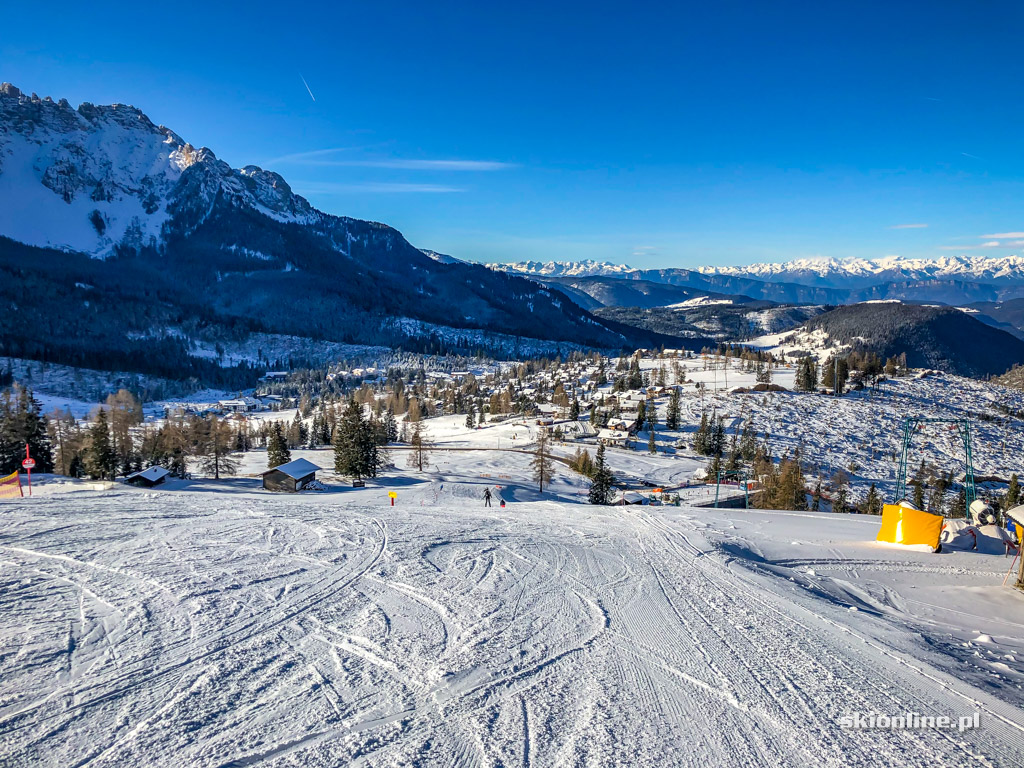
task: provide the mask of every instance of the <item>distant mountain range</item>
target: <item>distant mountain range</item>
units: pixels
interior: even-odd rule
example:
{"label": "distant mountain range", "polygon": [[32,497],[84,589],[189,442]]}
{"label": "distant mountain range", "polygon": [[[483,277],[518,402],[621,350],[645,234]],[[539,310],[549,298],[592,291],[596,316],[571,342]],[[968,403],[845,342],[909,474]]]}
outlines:
{"label": "distant mountain range", "polygon": [[706,274],[727,275],[835,288],[858,288],[885,283],[940,281],[977,282],[1000,285],[1009,284],[1024,284],[1024,258],[1016,255],[998,257],[978,256],[953,256],[930,259],[908,258],[893,256],[875,259],[801,259],[780,263],[765,263],[734,267],[699,267],[697,271]]}
{"label": "distant mountain range", "polygon": [[719,340],[745,341],[761,333],[826,331],[832,340],[875,350],[884,356],[906,352],[911,364],[972,376],[998,375],[1024,360],[1024,260],[1017,256],[995,257],[962,256],[933,259],[807,260],[736,267],[645,270],[594,262],[528,262],[490,267],[523,275],[567,295],[602,318],[660,333],[684,337],[702,335]]}
{"label": "distant mountain range", "polygon": [[530,261],[511,263],[490,263],[485,265],[489,268],[514,274],[543,277],[578,277],[623,275],[637,271],[626,265],[619,265],[608,262],[599,262],[591,260],[569,262],[553,261],[546,262]]}
{"label": "distant mountain range", "polygon": [[262,348],[253,351],[254,363],[278,360],[287,344],[271,344],[275,337],[396,346],[423,351],[517,348],[521,340],[541,340],[554,350],[561,343],[612,348],[657,344],[667,341],[648,332],[595,317],[561,294],[533,281],[411,246],[398,231],[383,224],[322,213],[293,191],[281,176],[252,165],[234,170],[205,148],[196,148],[134,107],[68,103],[24,94],[9,83],[0,85],[0,305],[7,321],[0,330],[0,354],[110,369],[209,379],[218,363],[209,350],[220,339],[262,334]]}
{"label": "distant mountain range", "polygon": [[[1010,255],[1006,256],[952,256],[929,259],[892,256],[875,259],[843,259],[827,258],[799,259],[777,263],[761,263],[742,266],[699,266],[692,270],[704,275],[721,275],[828,288],[856,288],[883,283],[936,280],[949,280],[1006,284],[1024,284],[1024,256]],[[639,273],[648,273],[655,270],[641,270],[625,265],[586,260],[567,262],[552,261],[546,262],[529,261],[514,263],[490,263],[487,267],[516,274],[545,277],[633,276]]]}
{"label": "distant mountain range", "polygon": [[619,301],[608,287],[608,279],[664,284],[684,288],[782,303],[823,304],[851,304],[865,301],[897,299],[908,302],[933,302],[955,305],[964,305],[979,302],[998,303],[1024,297],[1024,258],[1016,256],[996,257],[963,256],[932,259],[905,259],[894,257],[872,260],[799,260],[778,264],[758,264],[740,267],[700,267],[693,269],[634,269],[625,265],[590,262],[523,262],[516,264],[490,264],[491,269],[530,277],[555,287],[567,286],[587,294],[604,306],[624,305],[606,303],[604,296]]}

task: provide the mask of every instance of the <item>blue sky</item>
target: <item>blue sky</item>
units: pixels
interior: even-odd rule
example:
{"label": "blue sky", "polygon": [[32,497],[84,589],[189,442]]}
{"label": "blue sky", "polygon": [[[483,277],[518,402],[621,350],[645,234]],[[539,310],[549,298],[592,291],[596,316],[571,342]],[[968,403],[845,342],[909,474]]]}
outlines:
{"label": "blue sky", "polygon": [[71,102],[129,103],[232,164],[270,167],[324,211],[391,223],[417,245],[480,261],[595,258],[648,267],[736,264],[816,256],[938,256],[959,253],[1017,253],[1017,237],[986,237],[1024,231],[1024,117],[1021,39],[1024,6],[1011,2],[679,3],[421,3],[254,3],[199,5],[87,3],[7,4],[0,41],[0,80]]}

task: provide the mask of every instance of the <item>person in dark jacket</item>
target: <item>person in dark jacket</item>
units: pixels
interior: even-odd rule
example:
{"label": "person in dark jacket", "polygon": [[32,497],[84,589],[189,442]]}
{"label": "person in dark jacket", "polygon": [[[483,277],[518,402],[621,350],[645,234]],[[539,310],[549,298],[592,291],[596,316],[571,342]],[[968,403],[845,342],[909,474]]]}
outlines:
{"label": "person in dark jacket", "polygon": [[485,507],[490,507],[491,505],[492,494],[489,488],[486,488],[484,494]]}

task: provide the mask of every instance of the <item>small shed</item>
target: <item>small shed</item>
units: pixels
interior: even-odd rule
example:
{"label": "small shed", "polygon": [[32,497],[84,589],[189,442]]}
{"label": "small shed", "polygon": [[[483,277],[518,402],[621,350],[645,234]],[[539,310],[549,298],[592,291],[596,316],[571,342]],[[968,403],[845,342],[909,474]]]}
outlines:
{"label": "small shed", "polygon": [[617,506],[638,505],[644,505],[648,500],[641,494],[634,491],[626,491],[621,494],[614,502],[613,504]]}
{"label": "small shed", "polygon": [[264,489],[272,491],[291,492],[301,491],[308,483],[315,480],[315,472],[323,469],[304,458],[300,458],[268,470],[262,473],[262,484]]}
{"label": "small shed", "polygon": [[135,486],[149,488],[163,483],[171,473],[168,469],[158,465],[153,465],[146,469],[130,474],[125,477],[125,483]]}

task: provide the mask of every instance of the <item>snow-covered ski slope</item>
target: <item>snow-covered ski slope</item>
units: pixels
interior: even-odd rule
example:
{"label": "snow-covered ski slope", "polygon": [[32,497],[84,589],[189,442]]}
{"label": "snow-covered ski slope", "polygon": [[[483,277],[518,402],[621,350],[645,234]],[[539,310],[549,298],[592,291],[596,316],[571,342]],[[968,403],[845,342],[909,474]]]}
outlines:
{"label": "snow-covered ski slope", "polygon": [[[747,511],[599,507],[551,501],[514,502],[504,509],[481,507],[482,483],[424,482],[407,472],[378,487],[296,497],[258,492],[250,480],[196,483],[183,490],[61,493],[0,504],[0,765],[9,766],[470,766],[958,766],[1023,764],[1024,598],[997,587],[1007,563],[1000,557],[894,551],[873,543],[878,518]],[[910,710],[924,715],[979,716],[978,730],[845,730],[839,718],[861,712],[900,714]],[[398,490],[399,505],[388,506],[387,490]]]}

